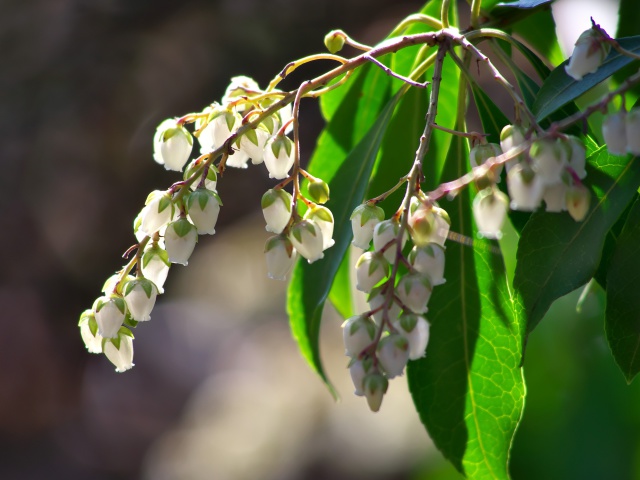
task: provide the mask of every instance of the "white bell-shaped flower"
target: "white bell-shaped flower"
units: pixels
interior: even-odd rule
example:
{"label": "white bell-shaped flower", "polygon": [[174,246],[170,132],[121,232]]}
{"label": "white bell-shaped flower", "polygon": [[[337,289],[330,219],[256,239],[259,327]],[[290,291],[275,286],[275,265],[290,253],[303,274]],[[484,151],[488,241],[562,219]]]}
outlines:
{"label": "white bell-shaped flower", "polygon": [[129,312],[134,321],[150,321],[150,314],[155,304],[158,291],[154,283],[148,279],[142,277],[138,277],[128,282],[124,288],[124,298]]}
{"label": "white bell-shaped flower", "polygon": [[186,204],[189,219],[195,225],[198,234],[215,234],[215,228],[222,203],[218,194],[214,191],[209,190],[205,188],[199,188],[190,193],[187,199]]}
{"label": "white bell-shaped flower", "polygon": [[181,171],[190,156],[193,146],[193,139],[191,135],[182,125],[178,125],[176,119],[169,119],[164,121],[158,126],[154,139],[154,158],[157,163],[164,165],[167,170]]}
{"label": "white bell-shaped flower", "polygon": [[293,225],[289,234],[289,238],[293,245],[300,255],[307,259],[308,262],[311,263],[324,257],[323,250],[323,236],[320,227],[312,220],[303,220]]}
{"label": "white bell-shaped flower", "polygon": [[591,28],[582,33],[576,42],[574,49],[568,63],[565,67],[565,72],[575,80],[580,81],[587,73],[595,73],[602,63],[608,54],[610,48],[609,44],[604,43],[599,33],[595,29]]}
{"label": "white bell-shaped flower", "polygon": [[377,352],[377,356],[381,366],[389,379],[391,379],[402,374],[409,359],[409,343],[406,338],[399,334],[390,334],[380,340]]}
{"label": "white bell-shaped flower", "polygon": [[345,355],[356,358],[372,343],[376,333],[376,327],[372,320],[367,315],[357,315],[351,317],[344,322],[342,326],[343,330],[343,339],[345,347]]}
{"label": "white bell-shaped flower", "polygon": [[567,185],[563,182],[545,187],[543,195],[543,200],[545,203],[545,210],[548,212],[561,212],[567,210],[566,199]]}
{"label": "white bell-shaped flower", "polygon": [[199,115],[195,122],[195,135],[198,139],[200,146],[200,154],[206,154],[212,152],[217,148],[214,137],[215,123],[211,121],[215,116],[217,116],[222,107],[216,102],[211,105],[206,107]]}
{"label": "white bell-shaped flower", "polygon": [[367,374],[362,360],[354,360],[350,362],[349,369],[350,374],[355,390],[354,394],[358,396],[364,396],[364,379]]}
{"label": "white bell-shaped flower", "polygon": [[436,286],[445,283],[444,274],[445,260],[444,247],[435,243],[431,243],[426,245],[414,247],[409,254],[408,259],[413,268],[424,275],[428,276],[432,286]]}
{"label": "white bell-shaped flower", "polygon": [[[476,144],[471,150],[469,154],[469,158],[471,167],[475,168],[483,164],[491,158],[495,158],[503,153],[500,145],[493,143]],[[498,167],[494,167],[495,176],[498,177],[501,175],[503,168],[502,164]]]}
{"label": "white bell-shaped flower", "polygon": [[266,141],[264,152],[264,163],[269,173],[269,178],[279,179],[283,179],[287,177],[294,163],[293,148],[293,143],[289,138],[284,135],[275,135]]}
{"label": "white bell-shaped flower", "polygon": [[225,109],[226,110],[219,111],[211,120],[214,126],[213,134],[214,144],[216,148],[222,146],[232,134],[236,132],[241,125],[242,119],[240,115],[236,111]]}
{"label": "white bell-shaped flower", "polygon": [[265,257],[267,265],[268,277],[277,280],[286,280],[294,265],[297,257],[297,253],[289,239],[284,235],[279,235],[270,237],[265,244]]}
{"label": "white bell-shaped flower", "polygon": [[153,244],[146,248],[142,256],[141,263],[141,269],[143,276],[155,284],[159,294],[165,293],[163,287],[167,277],[170,265],[169,257],[166,251],[156,244]]}
{"label": "white bell-shaped flower", "polygon": [[128,274],[124,279],[121,279],[121,274],[118,272],[107,279],[103,285],[102,292],[106,295],[113,293],[122,293],[122,287],[129,281],[136,278]]}
{"label": "white bell-shaped flower", "polygon": [[147,236],[151,236],[171,222],[175,213],[175,207],[172,201],[171,195],[164,191],[157,190],[150,193],[146,201],[146,205],[140,213],[141,217],[141,222],[139,230]]}
{"label": "white bell-shaped flower", "polygon": [[572,218],[576,221],[582,221],[586,216],[589,210],[590,204],[590,198],[591,196],[589,190],[582,184],[575,184],[567,189],[566,198],[567,209]]}
{"label": "white bell-shaped flower", "polygon": [[[217,185],[217,181],[218,169],[213,165],[208,165],[204,186],[206,189],[215,190]],[[183,177],[185,181],[191,177],[197,170],[202,168],[203,158],[198,158],[191,162],[185,169]],[[200,185],[201,177],[200,177],[190,185],[191,190],[195,190]],[[201,170],[201,176],[203,173]]]}
{"label": "white bell-shaped flower", "polygon": [[93,309],[98,327],[98,334],[105,338],[115,338],[119,329],[123,323],[127,312],[125,302],[122,296],[113,294],[98,298],[94,304]]}
{"label": "white bell-shaped flower", "polygon": [[628,142],[627,136],[626,117],[627,114],[623,111],[619,111],[605,116],[602,126],[602,134],[608,150],[610,154],[617,155],[626,155]]}
{"label": "white bell-shaped flower", "polygon": [[[244,97],[251,98],[263,93],[256,81],[250,77],[246,76],[236,76],[231,78],[230,83],[228,86],[222,99],[222,104],[226,105],[227,104]],[[241,112],[248,108],[249,104],[240,104],[237,108]]]}
{"label": "white bell-shaped flower", "polygon": [[144,207],[143,210],[139,212],[137,216],[135,218],[133,224],[133,231],[137,241],[140,242],[147,236],[146,233],[141,230],[142,218],[144,210]]}
{"label": "white bell-shaped flower", "polygon": [[403,337],[406,338],[409,344],[409,360],[415,360],[425,355],[429,339],[429,324],[425,318],[419,315],[408,313],[401,316],[394,326]]}
{"label": "white bell-shaped flower", "polygon": [[81,336],[89,353],[102,353],[102,343],[103,337],[98,332],[98,325],[93,310],[85,310],[81,316],[78,325],[80,329]]}
{"label": "white bell-shaped flower", "polygon": [[327,207],[316,205],[311,205],[303,217],[305,219],[314,221],[321,231],[323,240],[323,251],[335,244],[333,239],[334,219],[332,212]]}
{"label": "white bell-shaped flower", "polygon": [[410,273],[404,276],[399,282],[396,289],[397,295],[400,300],[407,308],[416,313],[426,313],[428,309],[427,305],[432,292],[432,286],[427,276],[418,272],[416,273]]}
{"label": "white bell-shaped flower", "polygon": [[640,108],[636,107],[628,112],[626,116],[626,132],[627,146],[626,151],[635,155],[640,155]]}
{"label": "white bell-shaped flower", "polygon": [[366,251],[369,248],[373,235],[374,230],[377,224],[384,220],[384,213],[383,209],[375,205],[364,203],[355,208],[351,216],[352,229],[354,238],[351,244]]}
{"label": "white bell-shaped flower", "polygon": [[[502,130],[500,136],[500,143],[501,149],[504,153],[508,153],[525,142],[525,130],[520,124],[515,124],[513,125],[506,125]],[[522,153],[510,159],[504,164],[507,172],[508,173],[513,166],[519,163],[523,157]]]}
{"label": "white bell-shaped flower", "polygon": [[237,141],[234,146],[233,154],[229,155],[225,164],[226,166],[236,168],[244,169],[248,168],[249,157],[246,152],[238,148]]}
{"label": "white bell-shaped flower", "polygon": [[[435,205],[433,207],[433,212],[435,216],[434,229],[431,236],[431,242],[436,243],[444,247],[445,242],[448,237],[450,229],[450,224],[451,222],[448,213],[443,209]],[[430,243],[429,241],[424,244]]]}
{"label": "white bell-shaped flower", "polygon": [[389,270],[389,263],[380,253],[370,252],[364,252],[359,258],[356,263],[356,280],[357,278],[356,288],[361,291],[368,292],[372,290],[380,281],[388,276]]}
{"label": "white bell-shaped flower", "polygon": [[291,218],[292,206],[292,197],[289,193],[282,189],[270,189],[262,196],[261,204],[263,215],[265,219],[267,231],[278,234],[281,233],[288,224]]}
{"label": "white bell-shaped flower", "polygon": [[[396,257],[396,248],[395,241],[397,238],[400,230],[400,226],[398,222],[392,219],[385,220],[377,224],[374,229],[373,240],[374,250],[380,253],[385,246],[384,256],[390,264],[394,264]],[[403,237],[403,247],[407,238],[406,231]],[[395,242],[391,244],[390,242]]]}
{"label": "white bell-shaped flower", "polygon": [[186,266],[197,242],[198,235],[195,226],[183,217],[169,224],[166,229],[164,235],[165,248],[170,262],[181,264]]}
{"label": "white bell-shaped flower", "polygon": [[129,370],[134,366],[133,361],[133,334],[129,329],[122,327],[118,332],[116,337],[111,339],[105,339],[103,347],[104,353],[109,360],[116,368],[116,372],[123,372]]}
{"label": "white bell-shaped flower", "polygon": [[532,161],[532,168],[542,180],[546,186],[556,184],[561,181],[561,175],[567,165],[571,149],[569,142],[561,139],[554,139],[546,137],[534,141],[530,149],[530,157]]}
{"label": "white bell-shaped flower", "polygon": [[377,372],[367,374],[364,380],[364,392],[369,408],[374,412],[379,412],[384,395],[388,388],[388,381],[386,377]]}
{"label": "white bell-shaped flower", "polygon": [[583,142],[578,138],[571,135],[567,135],[571,152],[568,161],[569,166],[580,180],[586,177],[586,172],[585,168],[586,160],[586,150]]}
{"label": "white bell-shaped flower", "polygon": [[240,148],[247,156],[251,158],[252,164],[256,165],[262,163],[264,159],[264,150],[267,141],[271,135],[265,126],[260,123],[256,128],[250,129],[241,136],[240,141]]}
{"label": "white bell-shaped flower", "polygon": [[411,200],[408,221],[408,225],[411,231],[411,238],[416,245],[421,245],[430,243],[435,230],[435,215],[433,211],[433,204],[424,204],[421,200],[414,196]]}
{"label": "white bell-shaped flower", "polygon": [[515,210],[528,211],[533,211],[540,205],[545,186],[541,178],[527,165],[520,163],[509,170],[507,176],[507,183],[509,194],[511,200],[510,207]]}
{"label": "white bell-shaped flower", "polygon": [[489,187],[478,193],[474,199],[473,204],[473,212],[479,235],[486,238],[493,239],[498,239],[502,237],[501,229],[505,219],[509,204],[509,199],[504,193],[497,189]]}
{"label": "white bell-shaped flower", "polygon": [[[383,306],[387,300],[385,285],[383,284],[382,286],[372,289],[367,299],[367,302],[371,311],[372,311],[371,316],[378,325],[382,324],[384,310]],[[390,305],[388,307],[388,320],[391,322],[395,321],[401,314],[401,308],[392,297]]]}

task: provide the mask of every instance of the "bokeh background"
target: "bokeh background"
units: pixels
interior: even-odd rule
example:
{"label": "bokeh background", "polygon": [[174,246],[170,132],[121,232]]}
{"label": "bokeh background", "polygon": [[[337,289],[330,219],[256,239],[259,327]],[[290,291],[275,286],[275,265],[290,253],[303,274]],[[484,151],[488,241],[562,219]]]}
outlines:
{"label": "bokeh background", "polygon": [[[104,280],[122,265],[121,255],[134,241],[130,226],[150,190],[165,188],[178,179],[151,161],[154,128],[165,118],[199,110],[222,95],[231,75],[247,74],[264,86],[291,59],[322,51],[325,32],[340,27],[365,43],[376,43],[405,15],[418,10],[422,1],[360,0],[183,0],[1,0],[0,5],[0,261],[0,479],[150,479],[459,479],[434,448],[416,416],[403,378],[393,380],[381,413],[372,415],[362,399],[353,396],[341,344],[340,319],[328,312],[321,341],[329,373],[343,396],[337,405],[301,358],[289,332],[284,309],[285,284],[267,280],[261,252],[266,235],[258,207],[263,192],[272,185],[264,168],[228,172],[218,186],[224,202],[216,236],[201,239],[188,268],[174,265],[150,323],[136,330],[134,370],[118,375],[104,357],[87,354],[76,329],[78,316],[99,295]],[[560,302],[531,338],[525,370],[529,393],[524,419],[516,438],[511,466],[516,479],[640,478],[640,392],[637,385],[627,387],[612,361],[602,333],[602,297],[589,298],[581,314],[575,314],[575,295]],[[322,123],[314,103],[303,104],[302,155],[307,159]],[[326,64],[301,69],[282,86],[289,87],[319,72]]]}

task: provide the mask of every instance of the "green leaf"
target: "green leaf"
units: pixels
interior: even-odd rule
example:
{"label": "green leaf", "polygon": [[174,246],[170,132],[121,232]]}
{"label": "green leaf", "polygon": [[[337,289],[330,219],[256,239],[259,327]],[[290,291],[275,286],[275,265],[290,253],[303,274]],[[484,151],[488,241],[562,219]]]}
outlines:
{"label": "green leaf", "polygon": [[[513,24],[512,33],[529,45],[545,58],[546,58],[554,65],[558,65],[564,60],[564,56],[560,47],[555,31],[555,22],[550,8],[540,8],[524,19]],[[541,33],[546,31],[546,35]]]}
{"label": "green leaf", "polygon": [[636,200],[632,207],[616,245],[607,274],[607,288],[605,322],[605,329],[608,342],[615,360],[629,384],[640,370],[640,295],[638,295],[638,286],[640,279],[640,201]]}
{"label": "green leaf", "polygon": [[[564,68],[568,60],[553,70],[540,89],[532,110],[539,121],[544,119],[568,103],[572,101],[634,60],[630,57],[622,55],[614,50],[612,50],[601,66],[595,73],[586,75],[582,80],[577,81],[567,75]],[[640,53],[640,36],[634,36],[617,40],[622,47],[635,53]]]}
{"label": "green leaf", "polygon": [[630,161],[626,157],[610,156],[604,147],[589,158],[587,168],[587,183],[592,189],[591,207],[583,222],[574,222],[567,213],[548,213],[541,211],[534,213],[521,233],[517,254],[517,264],[513,286],[520,297],[518,306],[527,319],[527,335],[533,330],[556,299],[587,283],[595,274],[599,263],[606,235],[634,196],[640,182],[640,169],[636,158]]}
{"label": "green leaf", "polygon": [[[352,89],[340,109],[323,133],[324,143],[320,140],[309,169],[311,174],[327,181],[333,194],[326,206],[334,213],[335,222],[334,239],[336,244],[326,251],[322,261],[311,264],[301,261],[295,266],[288,292],[287,306],[291,329],[304,357],[327,384],[335,396],[335,391],[328,381],[321,362],[318,339],[323,308],[335,276],[349,245],[352,235],[349,217],[354,208],[361,203],[381,141],[392,113],[398,101],[398,96],[393,97],[379,114],[374,124],[348,155],[340,150],[348,145],[336,142],[338,133],[344,143],[349,133],[352,140],[359,132],[356,126],[361,124],[359,116],[369,117],[369,104],[363,104],[359,89]],[[385,96],[388,84],[379,83],[379,96]],[[333,156],[325,156],[326,151],[338,152]],[[372,71],[371,75],[376,76],[380,72]],[[338,114],[344,109],[344,114]]]}
{"label": "green leaf", "polygon": [[[435,444],[460,472],[469,478],[508,479],[508,462],[510,446],[523,409],[525,391],[523,375],[520,367],[522,324],[515,316],[502,257],[485,248],[473,248],[449,241],[446,252],[446,283],[434,288],[429,307],[430,339],[426,356],[408,365],[408,381],[415,405]],[[472,221],[470,190],[465,188],[453,201],[440,201],[451,217],[451,230],[472,237],[477,233]],[[448,155],[445,176],[449,178],[458,177],[468,170],[468,154],[465,140],[455,137]]]}
{"label": "green leaf", "polygon": [[340,315],[344,318],[349,318],[355,314],[352,295],[352,290],[350,278],[351,272],[351,265],[349,252],[347,251],[340,264],[329,293],[329,299],[331,303]]}

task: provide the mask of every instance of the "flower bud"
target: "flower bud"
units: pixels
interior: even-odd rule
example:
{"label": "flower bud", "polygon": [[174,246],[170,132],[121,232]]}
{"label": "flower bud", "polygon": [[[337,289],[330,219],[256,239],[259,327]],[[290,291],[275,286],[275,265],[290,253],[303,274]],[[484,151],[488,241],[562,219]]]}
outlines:
{"label": "flower bud", "polygon": [[[207,190],[215,190],[217,185],[217,177],[218,171],[215,165],[208,165],[204,186]],[[200,158],[191,162],[186,168],[184,172],[183,178],[185,181],[194,174],[197,169],[202,165],[204,159]],[[195,190],[200,185],[200,179],[198,179],[190,185],[191,190]]]}
{"label": "flower bud", "polygon": [[408,313],[401,316],[398,321],[394,323],[394,327],[398,330],[399,334],[406,338],[409,344],[409,360],[415,360],[424,356],[427,348],[429,337],[429,324],[423,316]]}
{"label": "flower bud", "polygon": [[498,239],[502,237],[501,229],[505,219],[509,203],[509,199],[504,193],[497,189],[487,188],[478,193],[474,199],[473,204],[473,212],[479,235],[486,238],[493,239]]}
{"label": "flower bud", "polygon": [[[525,129],[520,125],[516,124],[514,125],[506,125],[502,130],[500,136],[500,142],[501,150],[506,153],[519,146],[525,141]],[[511,167],[519,162],[522,158],[522,154],[520,154],[507,161],[505,165],[507,173],[510,171]]]}
{"label": "flower bud", "polygon": [[420,273],[409,273],[402,278],[399,282],[396,289],[398,298],[407,308],[416,313],[424,313],[428,311],[427,304],[431,296],[432,286],[427,276]]}
{"label": "flower bud", "polygon": [[527,165],[521,163],[515,166],[508,171],[507,178],[507,184],[509,193],[511,200],[510,207],[515,210],[532,211],[538,207],[541,201],[545,186],[541,178]]}
{"label": "flower bud", "polygon": [[342,50],[345,43],[345,35],[342,31],[333,30],[326,35],[324,39],[325,46],[330,53],[334,54]]}
{"label": "flower bud", "polygon": [[124,299],[131,317],[136,321],[146,321],[150,320],[150,314],[155,304],[158,291],[156,286],[148,279],[139,277],[127,282],[124,288]]}
{"label": "flower bud", "polygon": [[589,210],[590,202],[590,191],[582,184],[576,184],[568,188],[566,196],[567,209],[572,218],[576,221],[582,221],[585,217]]}
{"label": "flower bud", "polygon": [[543,195],[543,199],[545,203],[545,210],[548,212],[561,212],[567,210],[566,199],[567,185],[563,182],[545,187]]}
{"label": "flower bud", "polygon": [[407,339],[401,335],[397,334],[391,334],[383,338],[379,342],[377,354],[379,362],[387,376],[390,379],[402,374],[405,367],[409,359],[409,343]]}
{"label": "flower bud", "polygon": [[575,136],[567,135],[571,152],[568,160],[569,166],[575,173],[580,180],[586,177],[586,172],[585,168],[586,160],[586,151],[583,142]]}
{"label": "flower bud", "polygon": [[576,42],[573,52],[567,65],[565,65],[565,70],[567,74],[577,81],[581,80],[583,76],[589,73],[595,73],[608,54],[610,47],[607,43],[604,43],[600,34],[595,29],[591,28],[582,33]]}
{"label": "flower bud", "polygon": [[560,182],[560,177],[567,163],[571,150],[569,143],[560,139],[555,140],[547,137],[534,141],[530,149],[530,155],[532,162],[532,168],[541,179],[545,185],[552,185]]}
{"label": "flower bud", "polygon": [[383,279],[387,277],[389,269],[389,264],[385,258],[379,253],[370,252],[366,252],[360,256],[356,263],[356,277],[357,281],[356,288],[361,291],[368,292]]}
{"label": "flower bud", "polygon": [[266,224],[266,230],[270,232],[278,234],[282,232],[289,222],[291,218],[292,198],[289,193],[282,189],[270,189],[262,196],[261,205]]}
{"label": "flower bud", "polygon": [[[371,316],[377,324],[381,324],[383,317],[383,308],[381,308],[386,301],[386,290],[384,290],[385,285],[383,284],[382,286],[374,288],[370,293],[367,299],[367,302],[371,310],[378,310],[371,314]],[[400,306],[392,299],[389,307],[388,308],[388,320],[392,322],[398,318],[401,312]]]}
{"label": "flower bud", "polygon": [[196,228],[198,234],[215,234],[215,227],[222,203],[217,193],[213,191],[202,188],[198,188],[188,196],[186,203],[189,218]]}
{"label": "flower bud", "polygon": [[271,135],[265,126],[260,123],[257,127],[247,130],[240,139],[240,148],[247,156],[251,158],[252,164],[256,165],[262,163],[264,159],[264,150],[267,141]]}
{"label": "flower bud", "polygon": [[139,228],[146,236],[151,236],[169,223],[170,223],[174,215],[175,207],[171,199],[171,195],[164,191],[157,190],[150,193],[146,201],[146,205],[141,212],[141,224]]}
{"label": "flower bud", "polygon": [[133,335],[131,331],[125,327],[121,327],[117,333],[116,338],[105,339],[103,345],[103,350],[105,355],[116,368],[116,372],[123,372],[132,368],[134,365],[132,361],[133,359]]}
{"label": "flower bud", "polygon": [[345,347],[345,355],[356,358],[362,353],[362,351],[372,343],[376,332],[376,327],[372,320],[367,315],[357,315],[351,317],[344,322],[342,326],[343,330],[343,339]]}
{"label": "flower bud", "polygon": [[266,142],[264,153],[264,162],[269,174],[269,178],[282,179],[286,178],[294,162],[293,151],[293,143],[289,138],[284,135],[275,135]]}
{"label": "flower bud", "polygon": [[[486,143],[484,144],[477,144],[470,150],[469,157],[471,167],[474,168],[484,164],[488,160],[503,154],[499,144],[491,143]],[[503,169],[503,165],[494,167],[495,176],[499,177]]]}
{"label": "flower bud", "polygon": [[122,296],[113,294],[98,298],[94,304],[95,319],[98,326],[98,334],[105,338],[114,338],[117,334],[118,330],[124,322],[127,311],[125,302]]}
{"label": "flower bud", "polygon": [[181,171],[190,156],[193,146],[193,139],[190,133],[174,119],[169,119],[164,121],[158,126],[154,139],[154,158],[157,163],[164,165],[167,170]]}
{"label": "flower bud", "polygon": [[309,182],[308,187],[309,198],[314,202],[318,204],[322,204],[326,203],[329,199],[329,187],[327,183],[320,179],[314,179]]}
{"label": "flower bud", "polygon": [[186,266],[197,242],[197,232],[195,226],[183,217],[169,224],[166,229],[164,234],[165,248],[170,262],[181,264]]}
{"label": "flower bud", "polygon": [[[389,219],[381,222],[376,225],[374,230],[373,239],[374,248],[376,252],[381,252],[386,245],[387,247],[383,254],[387,261],[392,264],[395,262],[396,254],[396,250],[395,241],[399,233],[400,227],[399,223],[393,219]],[[403,237],[403,247],[407,238],[406,233]],[[388,245],[391,242],[395,243]]]}
{"label": "flower bud", "polygon": [[288,236],[293,245],[300,255],[307,259],[310,264],[324,257],[323,250],[323,234],[318,225],[312,220],[303,220],[293,225]]}
{"label": "flower bud", "polygon": [[376,372],[367,375],[364,380],[364,392],[369,408],[374,412],[379,411],[383,397],[388,388],[388,380],[381,374]]}
{"label": "flower bud", "polygon": [[98,334],[98,325],[93,310],[85,310],[81,316],[78,325],[80,329],[81,336],[89,353],[102,353],[102,336]]}
{"label": "flower bud", "polygon": [[359,360],[351,360],[349,367],[350,375],[355,388],[354,394],[358,396],[364,396],[364,379],[367,373],[366,368],[364,364],[366,362]]}
{"label": "flower bud", "polygon": [[626,155],[627,151],[627,137],[626,133],[627,129],[626,124],[626,113],[620,110],[619,112],[611,114],[605,116],[602,126],[602,134],[608,150],[610,154],[617,155]]}
{"label": "flower bud", "polygon": [[409,254],[408,259],[415,270],[428,277],[432,286],[436,286],[445,283],[444,274],[445,258],[444,249],[441,245],[434,243],[414,247]]}
{"label": "flower bud", "polygon": [[626,126],[627,152],[631,153],[634,155],[640,155],[640,108],[635,107],[626,114]]}
{"label": "flower bud", "polygon": [[323,240],[323,251],[335,244],[333,239],[334,219],[332,212],[327,207],[315,205],[310,207],[305,214],[303,219],[314,221],[321,231]]}
{"label": "flower bud", "polygon": [[165,293],[163,287],[167,277],[170,265],[169,258],[167,252],[156,244],[152,244],[151,246],[146,248],[142,256],[141,263],[141,269],[143,276],[154,283],[157,289],[159,294]]}
{"label": "flower bud", "polygon": [[268,278],[285,281],[294,264],[297,257],[297,253],[291,242],[286,236],[282,235],[273,236],[268,239],[265,245],[265,255],[268,273]]}
{"label": "flower bud", "polygon": [[374,229],[377,224],[384,220],[384,213],[383,209],[377,206],[364,203],[354,209],[351,218],[353,234],[354,238],[352,242],[353,245],[364,250],[368,249],[373,236]]}

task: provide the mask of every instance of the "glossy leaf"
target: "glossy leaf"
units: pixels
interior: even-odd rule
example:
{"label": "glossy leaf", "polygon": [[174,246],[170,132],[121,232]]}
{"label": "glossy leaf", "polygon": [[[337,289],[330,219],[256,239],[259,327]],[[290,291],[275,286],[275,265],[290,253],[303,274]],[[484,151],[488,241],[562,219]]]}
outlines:
{"label": "glossy leaf", "polygon": [[615,251],[612,256],[607,274],[607,298],[605,318],[605,329],[608,342],[615,360],[629,384],[640,370],[640,295],[638,295],[638,287],[640,279],[640,201],[636,200],[628,216],[623,229],[616,243]]}
{"label": "glossy leaf", "polygon": [[[336,273],[349,246],[352,235],[349,218],[354,208],[362,202],[374,162],[387,125],[398,100],[396,95],[386,105],[369,131],[346,157],[332,157],[330,162],[318,160],[310,166],[311,173],[324,179],[329,184],[332,195],[326,206],[333,212],[335,223],[334,235],[335,245],[325,251],[324,260],[309,264],[301,260],[295,265],[288,291],[287,306],[292,333],[298,344],[304,357],[327,384],[334,395],[335,393],[327,378],[323,368],[319,350],[319,335],[322,312]],[[322,148],[328,148],[319,143],[315,158],[321,158]],[[334,125],[332,121],[325,130],[331,132]],[[336,115],[336,121],[339,125],[344,119]]]}
{"label": "glossy leaf", "polygon": [[587,283],[596,274],[606,235],[634,196],[640,182],[640,171],[637,160],[630,161],[624,157],[610,156],[604,147],[589,158],[587,182],[592,191],[591,207],[583,222],[574,222],[566,212],[549,214],[542,211],[534,213],[522,231],[518,247],[514,287],[519,296],[519,307],[527,319],[527,334],[533,330],[556,299]]}
{"label": "glossy leaf", "polygon": [[[430,340],[426,356],[408,364],[408,381],[415,405],[435,444],[457,469],[469,478],[508,479],[508,458],[512,439],[523,410],[525,389],[520,363],[522,323],[515,317],[502,257],[474,242],[474,248],[452,242],[447,243],[446,258],[446,283],[435,288],[430,301],[428,318],[431,324]],[[452,222],[452,230],[474,238],[476,233],[472,220],[470,191],[466,188],[452,201],[441,201],[441,206],[448,211]],[[445,178],[457,177],[468,170],[467,141],[455,136],[447,157]]]}
{"label": "glossy leaf", "polygon": [[[568,61],[566,61],[554,70],[541,87],[533,107],[533,112],[538,120],[542,120],[578,97],[634,60],[630,57],[624,56],[614,50],[612,50],[599,69],[594,74],[587,74],[582,80],[577,81],[567,75],[564,68]],[[622,47],[635,53],[640,53],[640,36],[634,36],[617,40]]]}
{"label": "glossy leaf", "polygon": [[340,315],[345,319],[355,315],[353,300],[351,281],[351,266],[349,251],[348,248],[334,278],[329,294],[329,300]]}

